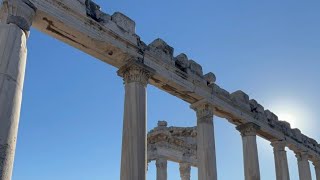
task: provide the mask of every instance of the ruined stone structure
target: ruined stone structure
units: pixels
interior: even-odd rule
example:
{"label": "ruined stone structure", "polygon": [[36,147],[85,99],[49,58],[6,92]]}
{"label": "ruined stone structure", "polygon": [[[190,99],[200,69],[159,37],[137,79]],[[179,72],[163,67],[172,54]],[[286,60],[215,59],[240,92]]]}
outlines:
{"label": "ruined stone structure", "polygon": [[148,144],[148,152],[147,154],[148,162],[156,161],[157,171],[157,180],[167,180],[167,160],[174,162],[179,163],[180,167],[180,175],[182,180],[190,180],[191,166],[197,167],[197,143],[196,138],[197,134],[196,131],[196,127],[187,128],[175,127],[167,127],[167,122],[163,121],[159,121],[158,126],[149,132],[147,140]]}
{"label": "ruined stone structure", "polygon": [[[227,119],[230,123],[235,124],[241,133],[243,141],[244,169],[246,180],[260,180],[257,151],[256,136],[262,137],[270,141],[274,149],[276,168],[277,180],[289,180],[289,175],[285,147],[289,148],[296,153],[300,176],[300,180],[311,180],[309,161],[312,161],[316,170],[317,180],[320,180],[320,145],[313,139],[301,133],[299,129],[292,129],[289,123],[279,120],[277,116],[241,91],[230,93],[217,85],[213,73],[204,74],[200,65],[183,54],[173,57],[174,49],[162,40],[157,39],[147,46],[135,32],[135,22],[119,12],[110,15],[101,11],[99,6],[90,0],[1,0],[0,15],[0,180],[10,180],[12,172],[19,119],[27,50],[26,44],[31,26],[98,59],[119,69],[118,73],[125,81],[125,101],[122,158],[121,162],[121,180],[145,180],[147,167],[146,106],[146,95],[147,85],[152,85],[189,103],[197,116],[197,163],[199,180],[217,180],[213,119],[216,116]],[[165,163],[159,159],[159,166],[165,167]],[[189,168],[188,166],[181,166],[182,171]]]}

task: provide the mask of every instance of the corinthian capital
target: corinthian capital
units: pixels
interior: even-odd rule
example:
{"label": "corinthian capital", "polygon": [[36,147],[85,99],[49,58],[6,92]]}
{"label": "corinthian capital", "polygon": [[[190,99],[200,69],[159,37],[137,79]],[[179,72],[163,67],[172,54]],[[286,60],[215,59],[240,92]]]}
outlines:
{"label": "corinthian capital", "polygon": [[191,104],[191,108],[195,110],[197,114],[198,123],[199,122],[208,123],[212,123],[213,119],[214,111],[214,107],[212,105],[205,101],[200,101],[196,103],[192,105]]}
{"label": "corinthian capital", "polygon": [[297,151],[295,152],[297,160],[300,161],[308,161],[308,157],[309,157],[308,151],[302,150],[301,151]]}
{"label": "corinthian capital", "polygon": [[27,32],[30,30],[34,16],[35,16],[36,8],[29,0],[3,0],[1,7],[0,14],[0,21],[4,23],[17,25],[18,27]]}
{"label": "corinthian capital", "polygon": [[235,128],[239,131],[240,131],[241,135],[244,136],[254,136],[258,133],[257,132],[260,128],[261,127],[255,124],[250,122],[250,123],[243,124],[238,126],[238,127]]}
{"label": "corinthian capital", "polygon": [[131,62],[130,62],[119,69],[118,74],[119,76],[123,77],[123,79],[126,85],[127,84],[133,82],[137,82],[143,84],[145,87],[148,83],[149,78],[150,79],[153,74],[153,70],[140,62],[136,60],[132,59]]}

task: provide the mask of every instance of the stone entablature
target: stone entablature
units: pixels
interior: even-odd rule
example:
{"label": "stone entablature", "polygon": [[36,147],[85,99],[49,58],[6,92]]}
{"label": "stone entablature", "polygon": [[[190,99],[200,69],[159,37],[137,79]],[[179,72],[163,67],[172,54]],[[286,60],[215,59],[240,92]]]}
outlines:
{"label": "stone entablature", "polygon": [[151,84],[192,104],[201,100],[205,100],[213,105],[215,109],[215,115],[228,119],[232,123],[236,125],[244,124],[248,122],[252,122],[262,127],[257,133],[261,136],[270,141],[277,140],[286,140],[289,147],[293,150],[303,149],[309,151],[309,159],[319,159],[320,155],[320,146],[317,141],[302,134],[299,129],[292,129],[289,123],[278,119],[276,115],[262,106],[255,99],[250,99],[248,95],[241,91],[230,93],[224,89],[215,84],[216,76],[212,73],[208,73],[204,75],[201,65],[190,59],[184,53],[174,57],[174,48],[167,44],[164,40],[156,39],[153,43],[146,45],[135,32],[135,22],[126,16],[118,12],[111,15],[104,13],[99,6],[90,0],[69,1],[65,0],[58,1],[53,1],[47,0],[43,1],[35,0],[30,0],[37,10],[37,14],[33,23],[34,27],[90,54],[107,63],[119,68],[135,57],[141,58],[145,65],[155,70],[155,75],[150,80]]}
{"label": "stone entablature", "polygon": [[147,136],[148,148],[148,162],[155,160],[159,158],[164,158],[171,161],[179,163],[188,163],[196,167],[197,165],[196,159],[197,155],[197,146],[196,135],[197,137],[196,127],[167,127],[167,123],[164,121],[159,121],[158,126],[150,131]]}

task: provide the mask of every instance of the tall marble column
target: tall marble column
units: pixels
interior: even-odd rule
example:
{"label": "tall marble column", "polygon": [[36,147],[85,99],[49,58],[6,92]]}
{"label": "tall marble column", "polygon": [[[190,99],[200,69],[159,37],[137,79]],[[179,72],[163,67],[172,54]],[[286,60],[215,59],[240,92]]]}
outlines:
{"label": "tall marble column", "polygon": [[26,0],[11,0],[9,1],[3,1],[0,12],[0,180],[11,180],[15,153],[19,122],[23,88],[25,72],[27,52],[26,44],[30,28],[36,9],[31,3]]}
{"label": "tall marble column", "polygon": [[296,156],[298,164],[299,175],[299,179],[302,180],[312,180],[310,167],[308,159],[308,153],[306,151],[302,151],[300,152],[296,152]]}
{"label": "tall marble column", "polygon": [[317,160],[314,162],[313,163],[315,170],[316,176],[316,180],[320,180],[320,160]]}
{"label": "tall marble column", "polygon": [[270,144],[273,146],[274,151],[274,155],[276,174],[276,179],[279,180],[290,180],[288,165],[287,154],[285,150],[286,144],[286,142],[284,141],[274,141]]}
{"label": "tall marble column", "polygon": [[195,110],[197,115],[197,147],[198,169],[198,180],[217,180],[216,156],[215,149],[214,129],[213,120],[213,114],[214,107],[209,104],[205,102],[200,101],[200,102],[194,104],[190,107]]}
{"label": "tall marble column", "polygon": [[190,180],[191,174],[191,165],[187,163],[180,163],[179,165],[181,166],[179,167],[181,180]]}
{"label": "tall marble column", "polygon": [[167,180],[167,160],[163,158],[159,158],[156,160],[157,174],[157,180]]}
{"label": "tall marble column", "polygon": [[257,147],[256,137],[257,131],[260,127],[257,125],[253,123],[249,123],[238,126],[237,128],[241,133],[242,136],[243,148],[244,168],[245,180],[260,180],[260,176],[259,161]]}
{"label": "tall marble column", "polygon": [[121,169],[121,180],[145,180],[146,178],[147,151],[146,126],[146,87],[151,74],[144,65],[137,63],[131,63],[124,66],[118,71],[118,75],[122,76],[124,80],[125,88],[125,97],[124,110],[123,129],[122,146]]}

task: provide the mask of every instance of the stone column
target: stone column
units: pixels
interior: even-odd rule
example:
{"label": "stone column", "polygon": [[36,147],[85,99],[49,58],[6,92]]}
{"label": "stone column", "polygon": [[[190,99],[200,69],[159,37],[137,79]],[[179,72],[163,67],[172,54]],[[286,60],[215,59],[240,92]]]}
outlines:
{"label": "stone column", "polygon": [[320,160],[316,160],[318,161],[313,162],[314,168],[315,166],[316,180],[320,180]]}
{"label": "stone column", "polygon": [[191,174],[191,165],[187,163],[180,163],[179,165],[181,166],[179,167],[181,180],[190,180]]}
{"label": "stone column", "polygon": [[300,180],[312,180],[310,167],[308,159],[308,153],[306,151],[302,151],[300,152],[296,152],[297,161],[298,161],[299,176]]}
{"label": "stone column", "polygon": [[243,148],[244,168],[245,180],[260,180],[260,176],[259,161],[257,148],[256,135],[257,131],[260,127],[257,125],[253,123],[249,123],[238,126],[237,128],[241,133],[242,136]]}
{"label": "stone column", "polygon": [[117,74],[124,78],[125,90],[124,116],[123,123],[122,151],[121,164],[121,180],[145,180],[146,178],[147,151],[146,126],[146,87],[149,79],[151,75],[146,66],[136,63],[131,63],[126,65],[119,70]]}
{"label": "stone column", "polygon": [[26,0],[12,0],[8,1],[4,1],[0,8],[1,8],[0,13],[0,180],[11,180],[14,161],[20,114],[25,71],[27,52],[26,44],[30,28],[35,12],[35,7]]}
{"label": "stone column", "polygon": [[270,144],[273,146],[274,151],[274,155],[276,174],[276,179],[279,180],[290,180],[288,165],[287,156],[285,149],[286,145],[286,142],[284,141],[274,141]]}
{"label": "stone column", "polygon": [[213,120],[213,109],[214,107],[209,104],[205,102],[199,102],[192,105],[191,108],[195,110],[197,114],[197,142],[198,176],[198,180],[217,180],[216,158],[215,149],[214,129]]}
{"label": "stone column", "polygon": [[157,174],[157,180],[167,180],[167,160],[163,158],[160,158],[156,160]]}

